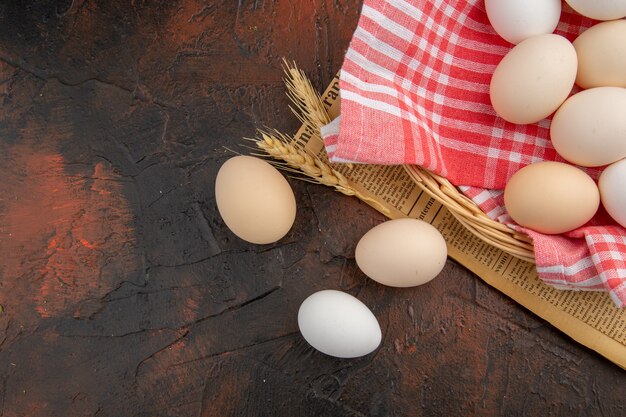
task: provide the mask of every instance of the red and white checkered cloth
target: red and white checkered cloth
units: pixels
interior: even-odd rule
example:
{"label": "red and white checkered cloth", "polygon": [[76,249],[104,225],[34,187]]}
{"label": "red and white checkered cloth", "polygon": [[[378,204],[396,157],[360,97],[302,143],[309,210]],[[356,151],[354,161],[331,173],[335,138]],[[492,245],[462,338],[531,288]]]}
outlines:
{"label": "red and white checkered cloth", "polygon": [[[512,46],[497,35],[489,23],[482,0],[365,0],[359,22],[340,72],[341,117],[322,130],[328,154],[334,162],[346,161],[379,164],[417,164],[449,179],[493,218],[516,227],[506,213],[503,205],[502,190],[510,176],[525,165],[544,160],[564,161],[556,153],[549,139],[550,118],[531,125],[514,125],[495,115],[489,99],[489,83],[495,67]],[[533,238],[538,274],[545,282],[562,289],[607,291],[618,306],[626,306],[626,230],[611,220],[601,209],[590,223],[565,235],[549,236],[522,229]],[[555,32],[571,40],[596,22],[578,15],[564,3],[560,22]],[[600,169],[585,169],[596,180]]]}

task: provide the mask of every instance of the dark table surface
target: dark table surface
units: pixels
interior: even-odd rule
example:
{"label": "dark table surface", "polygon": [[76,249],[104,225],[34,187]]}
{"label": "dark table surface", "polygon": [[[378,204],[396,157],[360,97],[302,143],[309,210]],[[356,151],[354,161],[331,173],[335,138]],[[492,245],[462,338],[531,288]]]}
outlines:
{"label": "dark table surface", "polygon": [[[575,342],[487,285],[451,259],[439,277],[423,287],[399,290],[378,285],[358,271],[352,253],[361,235],[385,219],[367,205],[319,185],[290,180],[298,202],[297,220],[291,232],[277,244],[257,246],[235,238],[221,221],[214,199],[214,178],[220,166],[243,141],[265,125],[293,134],[299,125],[289,111],[282,78],[281,58],[293,59],[322,91],[338,70],[359,16],[360,1],[281,1],[7,0],[0,3],[0,305],[0,416],[425,416],[492,415],[625,416],[626,377],[623,370]],[[372,309],[383,329],[383,343],[375,353],[352,361],[328,357],[312,349],[298,333],[296,314],[301,301],[320,289],[341,289],[358,297]]]}

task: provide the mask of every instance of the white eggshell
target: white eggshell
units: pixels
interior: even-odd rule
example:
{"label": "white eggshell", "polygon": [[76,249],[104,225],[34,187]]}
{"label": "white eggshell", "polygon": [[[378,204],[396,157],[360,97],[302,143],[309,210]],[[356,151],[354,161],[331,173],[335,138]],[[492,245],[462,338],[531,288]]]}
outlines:
{"label": "white eggshell", "polygon": [[599,186],[602,204],[611,217],[622,226],[626,228],[626,158],[607,166],[599,177]]}
{"label": "white eggshell", "polygon": [[368,277],[384,285],[399,287],[409,287],[421,285],[435,278],[441,271],[445,265],[447,254],[447,247],[444,239],[440,232],[430,224],[420,220],[407,218],[386,221],[369,230],[358,242],[355,252],[355,258],[358,266]]}
{"label": "white eggshell", "polygon": [[257,244],[264,244],[276,242],[288,232],[294,223],[296,214],[296,203],[294,194],[289,184],[279,171],[267,162],[258,158],[247,156],[235,156],[224,163],[220,168],[215,181],[215,195],[217,207],[222,218],[230,230],[241,239]]}
{"label": "white eggshell", "polygon": [[626,89],[618,87],[596,87],[576,93],[565,101],[555,114],[551,122],[550,133],[552,144],[561,157],[574,164],[587,167],[595,167],[610,164],[626,156],[626,119],[624,111],[626,110]]}
{"label": "white eggshell", "polygon": [[552,33],[555,29],[560,19],[561,7],[561,0],[485,0],[486,13],[491,24],[495,31],[504,39],[513,44],[517,44],[523,40],[536,35]]}
{"label": "white eggshell", "polygon": [[570,7],[580,14],[587,17],[598,20],[612,20],[621,18],[626,16],[626,0],[566,0]]}
{"label": "white eggshell", "polygon": [[521,42],[510,50],[495,68],[490,85],[490,97],[492,106],[499,116],[510,122],[518,124],[529,124],[537,122],[552,114],[563,102],[568,96],[574,84],[577,68],[577,59],[576,52],[572,44],[564,37],[553,34],[545,34],[531,37]]}
{"label": "white eggshell", "polygon": [[328,355],[341,358],[353,358],[367,355],[376,349],[380,344],[382,337],[381,329],[376,318],[366,305],[351,295],[337,290],[322,290],[311,295],[301,304],[298,314],[298,325],[301,333],[306,341],[317,350]]}

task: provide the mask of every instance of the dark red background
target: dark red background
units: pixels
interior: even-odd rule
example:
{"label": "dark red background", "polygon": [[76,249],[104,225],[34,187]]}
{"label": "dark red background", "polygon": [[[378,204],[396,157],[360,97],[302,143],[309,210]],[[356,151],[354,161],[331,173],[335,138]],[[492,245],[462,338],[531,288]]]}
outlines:
{"label": "dark red background", "polygon": [[[439,278],[421,288],[399,290],[376,285],[356,268],[352,252],[361,235],[385,219],[364,204],[324,187],[291,180],[299,206],[294,229],[276,245],[256,246],[236,239],[220,220],[214,201],[214,178],[219,167],[246,138],[265,125],[293,134],[299,124],[289,112],[282,79],[281,58],[288,57],[304,69],[319,90],[323,90],[339,67],[358,18],[360,2],[339,0],[289,1],[143,1],[33,0],[0,2],[0,306],[0,416],[419,416],[494,415],[625,416],[625,373],[605,359],[579,345],[489,287],[451,260]],[[377,352],[355,360],[334,359],[314,351],[300,336],[295,319],[299,305],[311,292],[329,288],[349,291],[370,306],[383,328],[384,341]]]}

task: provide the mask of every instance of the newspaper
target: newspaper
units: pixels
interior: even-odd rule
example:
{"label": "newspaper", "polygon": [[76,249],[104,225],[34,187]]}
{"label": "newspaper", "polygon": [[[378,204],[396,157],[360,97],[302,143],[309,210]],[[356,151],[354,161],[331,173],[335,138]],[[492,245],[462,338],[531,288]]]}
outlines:
{"label": "newspaper", "polygon": [[[447,243],[449,256],[470,270],[491,286],[497,289],[540,317],[547,321],[578,342],[596,351],[622,368],[626,369],[626,309],[618,309],[605,292],[586,292],[559,290],[545,284],[538,278],[534,264],[524,261],[488,244],[470,232],[443,206],[418,187],[402,166],[389,166],[358,164],[332,164],[365,196],[381,205],[371,205],[390,218],[408,217],[421,219],[430,223],[441,232]],[[327,158],[319,134],[304,124],[295,136],[297,142],[322,158]],[[339,115],[339,80],[336,75],[321,97],[332,119]]]}

